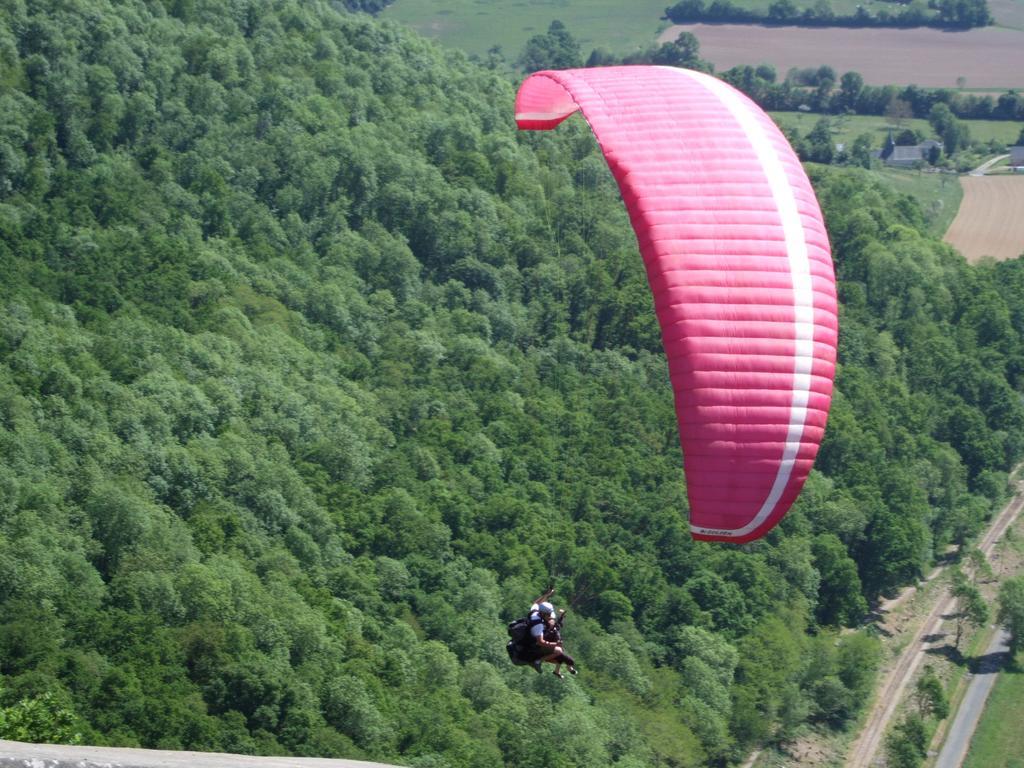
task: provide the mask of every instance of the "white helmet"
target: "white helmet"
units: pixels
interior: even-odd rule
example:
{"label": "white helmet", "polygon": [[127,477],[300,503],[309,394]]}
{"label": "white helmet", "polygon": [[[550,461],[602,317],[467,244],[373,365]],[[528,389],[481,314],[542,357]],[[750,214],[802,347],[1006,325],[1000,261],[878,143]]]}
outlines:
{"label": "white helmet", "polygon": [[540,615],[545,616],[550,615],[554,615],[555,611],[554,606],[549,602],[544,601],[538,604],[537,610]]}

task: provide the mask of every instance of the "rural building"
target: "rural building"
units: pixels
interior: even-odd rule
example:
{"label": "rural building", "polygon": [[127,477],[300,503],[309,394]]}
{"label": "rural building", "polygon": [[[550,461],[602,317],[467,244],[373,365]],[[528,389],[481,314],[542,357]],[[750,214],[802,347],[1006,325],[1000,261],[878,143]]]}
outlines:
{"label": "rural building", "polygon": [[1010,156],[1008,165],[1017,172],[1024,171],[1024,145],[1011,147],[1009,149]]}
{"label": "rural building", "polygon": [[885,147],[873,155],[881,159],[887,166],[902,167],[913,167],[918,164],[930,162],[936,149],[941,153],[943,146],[942,142],[931,140],[927,140],[916,145],[897,145],[890,131]]}

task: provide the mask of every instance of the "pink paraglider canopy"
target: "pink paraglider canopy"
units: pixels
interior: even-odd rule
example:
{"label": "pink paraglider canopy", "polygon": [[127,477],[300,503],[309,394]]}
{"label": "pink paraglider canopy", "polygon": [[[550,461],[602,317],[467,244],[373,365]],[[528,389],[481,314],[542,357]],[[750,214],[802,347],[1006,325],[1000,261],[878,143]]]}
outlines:
{"label": "pink paraglider canopy", "polygon": [[690,527],[694,539],[745,542],[764,536],[784,515],[798,495],[814,462],[825,427],[836,367],[837,311],[834,275],[828,239],[814,192],[793,150],[769,117],[744,95],[711,76],[679,68],[632,66],[539,72],[525,79],[516,98],[516,122],[521,129],[551,129],[579,109],[591,126],[626,204],[644,261],[660,325],[674,393],[690,507]]}

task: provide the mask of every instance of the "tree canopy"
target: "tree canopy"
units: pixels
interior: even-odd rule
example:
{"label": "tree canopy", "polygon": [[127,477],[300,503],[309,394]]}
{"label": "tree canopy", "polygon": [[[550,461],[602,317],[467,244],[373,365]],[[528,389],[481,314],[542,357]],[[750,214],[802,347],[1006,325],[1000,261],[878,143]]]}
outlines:
{"label": "tree canopy", "polygon": [[[1024,451],[1023,261],[972,266],[925,232],[921,209],[856,170],[811,168],[833,241],[842,301],[839,384],[819,464],[794,509],[769,539],[739,548],[690,542],[672,397],[642,264],[615,186],[585,123],[573,118],[557,134],[517,135],[512,122],[513,82],[397,27],[320,2],[289,0],[82,0],[5,4],[0,11],[0,737],[79,738],[86,743],[268,754],[362,757],[422,766],[527,765],[538,742],[558,744],[551,766],[719,765],[761,741],[785,738],[806,722],[839,729],[857,715],[879,655],[873,638],[837,629],[857,624],[867,600],[916,578],[946,544],[970,539],[1005,492],[1006,472]],[[566,682],[507,664],[504,628],[552,578],[569,613],[565,636],[583,671]]]}

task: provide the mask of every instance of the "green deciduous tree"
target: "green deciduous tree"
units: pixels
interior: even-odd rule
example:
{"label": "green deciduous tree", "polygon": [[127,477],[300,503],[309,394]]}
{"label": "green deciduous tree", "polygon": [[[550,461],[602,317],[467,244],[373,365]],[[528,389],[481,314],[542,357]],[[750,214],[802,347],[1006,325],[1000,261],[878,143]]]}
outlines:
{"label": "green deciduous tree", "polygon": [[846,549],[834,534],[822,534],[813,541],[814,564],[820,575],[821,581],[817,596],[816,616],[819,622],[825,625],[855,626],[866,613],[867,603],[862,593],[862,588],[856,565],[850,558]]}
{"label": "green deciduous tree", "polygon": [[562,69],[582,66],[580,47],[563,22],[554,19],[550,24],[546,33],[531,37],[527,42],[518,60],[519,66],[528,73],[544,69]]}
{"label": "green deciduous tree", "polygon": [[965,623],[978,627],[983,625],[989,620],[989,610],[977,587],[965,576],[961,570],[957,569],[953,571],[951,593],[957,602],[956,633],[954,646],[958,651]]}
{"label": "green deciduous tree", "polygon": [[77,744],[82,743],[82,735],[78,730],[78,717],[66,702],[61,701],[59,697],[48,692],[41,695],[16,702],[10,706],[0,707],[0,738],[15,741],[38,743]]}
{"label": "green deciduous tree", "polygon": [[926,667],[916,682],[914,695],[921,717],[933,716],[938,720],[945,719],[949,711],[948,698],[941,682],[930,665]]}
{"label": "green deciduous tree", "polygon": [[923,720],[917,715],[912,713],[907,715],[887,734],[885,744],[886,753],[889,764],[899,768],[915,768],[920,765],[926,754],[927,742],[927,734]]}
{"label": "green deciduous tree", "polygon": [[1005,582],[1000,588],[998,600],[998,619],[1002,627],[1009,633],[1011,651],[1017,654],[1024,646],[1024,578],[1016,577]]}

